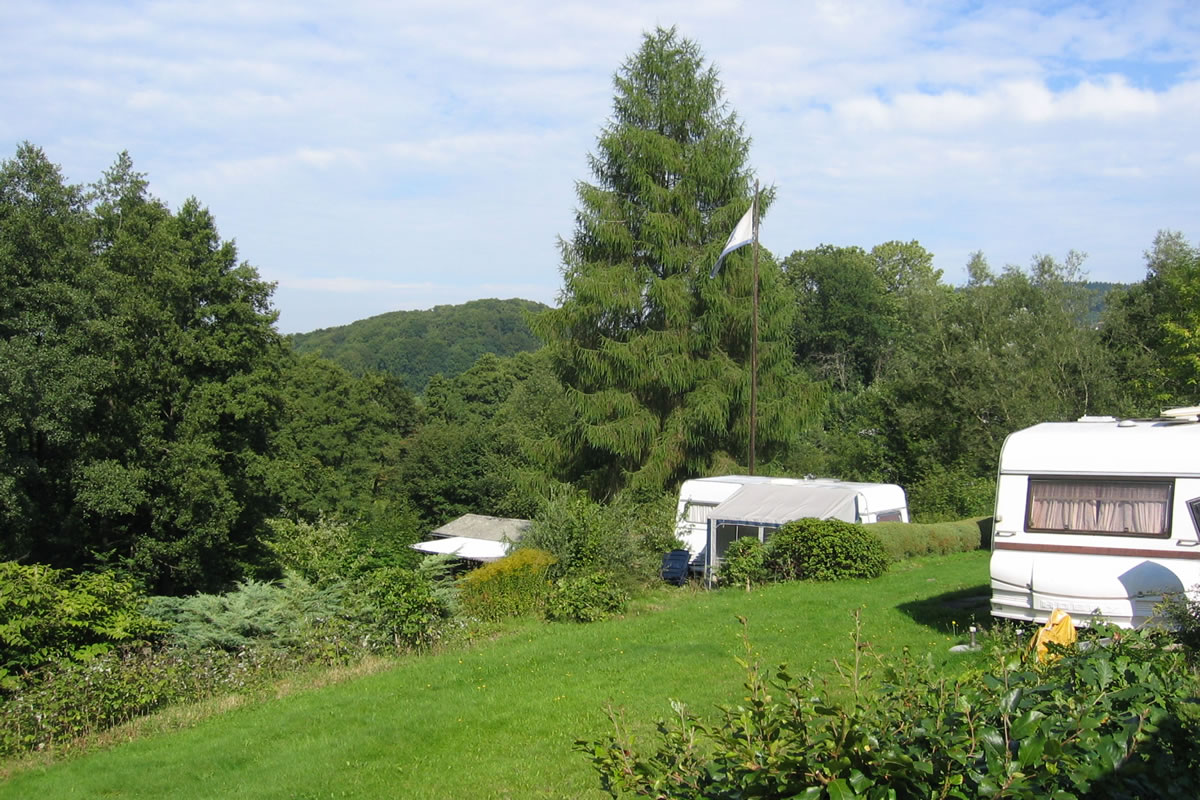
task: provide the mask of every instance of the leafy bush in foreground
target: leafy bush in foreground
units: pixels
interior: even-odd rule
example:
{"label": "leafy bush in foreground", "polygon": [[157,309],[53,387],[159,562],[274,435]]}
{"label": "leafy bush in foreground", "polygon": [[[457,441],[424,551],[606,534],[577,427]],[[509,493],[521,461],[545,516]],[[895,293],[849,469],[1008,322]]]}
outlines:
{"label": "leafy bush in foreground", "polygon": [[1123,632],[1107,646],[1068,650],[1051,666],[1025,662],[1020,648],[994,652],[992,667],[949,678],[936,674],[932,666],[907,654],[894,666],[878,665],[877,679],[860,669],[856,636],[856,666],[843,672],[854,699],[838,704],[810,679],[792,677],[782,666],[770,678],[746,656],[746,698],[740,703],[722,708],[716,720],[704,721],[675,702],[675,719],[661,724],[654,742],[639,743],[617,714],[613,736],[576,745],[591,758],[608,793],[659,798],[804,798],[808,800],[951,798],[1194,798],[1200,793],[1200,755],[1193,746],[1200,722],[1193,699],[1198,685],[1179,653],[1163,650],[1151,634]]}
{"label": "leafy bush in foreground", "polygon": [[764,561],[768,571],[774,580],[837,580],[849,578],[875,578],[887,571],[889,560],[880,540],[863,525],[828,519],[801,519],[787,523],[771,535],[766,544]]}

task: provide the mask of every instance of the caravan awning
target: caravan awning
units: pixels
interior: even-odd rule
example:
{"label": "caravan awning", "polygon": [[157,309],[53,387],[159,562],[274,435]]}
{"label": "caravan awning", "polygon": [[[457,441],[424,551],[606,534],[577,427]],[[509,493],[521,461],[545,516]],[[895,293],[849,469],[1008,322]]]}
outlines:
{"label": "caravan awning", "polygon": [[729,499],[714,508],[708,516],[715,525],[736,524],[777,527],[794,520],[804,518],[837,519],[849,522],[856,521],[856,498],[860,489],[848,486],[817,485],[801,483],[795,485],[759,484],[745,486]]}
{"label": "caravan awning", "polygon": [[505,542],[463,537],[450,537],[430,540],[411,545],[413,549],[426,553],[435,554],[452,554],[462,558],[475,561],[488,562],[497,560],[505,556],[509,545]]}

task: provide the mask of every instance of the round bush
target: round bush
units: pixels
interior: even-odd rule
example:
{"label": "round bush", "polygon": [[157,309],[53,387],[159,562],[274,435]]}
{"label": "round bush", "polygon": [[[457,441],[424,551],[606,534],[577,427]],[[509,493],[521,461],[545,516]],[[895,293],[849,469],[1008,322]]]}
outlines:
{"label": "round bush", "polygon": [[835,520],[802,519],[787,523],[771,536],[765,547],[765,565],[771,577],[777,580],[807,579],[828,581],[849,578],[873,578],[883,574],[890,562],[883,544],[862,525]]}

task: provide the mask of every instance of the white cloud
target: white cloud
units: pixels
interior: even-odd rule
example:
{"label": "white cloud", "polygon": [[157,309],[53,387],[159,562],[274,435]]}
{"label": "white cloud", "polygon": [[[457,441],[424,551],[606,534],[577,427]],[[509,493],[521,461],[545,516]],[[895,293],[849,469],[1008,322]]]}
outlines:
{"label": "white cloud", "polygon": [[614,3],[456,0],[236,3],[232,1],[78,0],[68,5],[14,2],[0,12],[0,104],[22,113],[0,115],[0,143],[34,140],[77,181],[92,181],[126,147],[155,190],[173,205],[193,193],[212,208],[224,235],[237,238],[241,255],[281,282],[277,301],[290,330],[341,323],[382,304],[456,302],[520,287],[549,302],[560,282],[555,236],[571,233],[574,181],[587,179],[586,158],[611,110],[611,76],[654,25],[677,25],[719,68],[731,103],[754,140],[750,162],[780,187],[764,236],[780,255],[824,241],[867,246],[892,238],[922,240],[951,278],[971,250],[983,248],[995,264],[1027,262],[1032,253],[1088,250],[1094,272],[1134,281],[1142,276],[1141,254],[1159,226],[1188,230],[1200,215],[1194,188],[1200,161],[1200,5],[1173,3],[1048,6],[890,0],[810,2],[712,0]]}

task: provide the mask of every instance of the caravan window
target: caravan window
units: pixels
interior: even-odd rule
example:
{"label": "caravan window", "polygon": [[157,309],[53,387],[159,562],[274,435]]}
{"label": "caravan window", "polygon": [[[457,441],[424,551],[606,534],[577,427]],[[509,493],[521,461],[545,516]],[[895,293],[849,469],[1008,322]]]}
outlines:
{"label": "caravan window", "polygon": [[1100,480],[1076,478],[1030,478],[1026,526],[1028,530],[1050,532],[1120,534],[1167,537],[1169,530],[1172,481]]}
{"label": "caravan window", "polygon": [[1189,500],[1188,503],[1193,519],[1194,525],[1199,533],[1200,531],[1200,498]]}
{"label": "caravan window", "polygon": [[716,506],[716,504],[710,504],[689,502],[686,507],[686,521],[690,523],[706,523],[710,513]]}

